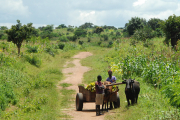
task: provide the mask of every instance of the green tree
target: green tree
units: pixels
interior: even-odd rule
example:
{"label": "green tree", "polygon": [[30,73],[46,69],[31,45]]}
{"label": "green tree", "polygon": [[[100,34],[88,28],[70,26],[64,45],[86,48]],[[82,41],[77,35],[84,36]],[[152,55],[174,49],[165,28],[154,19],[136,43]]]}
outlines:
{"label": "green tree", "polygon": [[74,33],[74,35],[79,36],[77,37],[83,36],[84,38],[87,34],[87,31],[83,29],[77,29]]}
{"label": "green tree", "polygon": [[8,36],[8,40],[7,40],[8,42],[12,41],[15,45],[16,43],[16,45],[18,49],[18,55],[20,54],[20,50],[22,43],[25,39],[30,38],[31,34],[34,29],[32,26],[33,23],[29,23],[26,25],[22,25],[20,22],[20,20],[17,20],[17,24],[16,25],[12,25],[11,29],[4,31],[6,32]]}
{"label": "green tree", "polygon": [[83,25],[79,26],[79,28],[84,29],[89,28],[93,28],[93,23],[86,23],[88,22],[84,23]]}
{"label": "green tree", "polygon": [[0,30],[6,30],[9,29],[5,26],[0,26]]}
{"label": "green tree", "polygon": [[157,18],[151,18],[147,23],[153,30],[157,30],[155,29],[160,28],[160,24],[158,23],[162,22],[162,20]]}
{"label": "green tree", "polygon": [[129,19],[129,23],[126,23],[125,26],[125,30],[123,31],[127,31],[129,35],[133,35],[135,31],[136,30],[144,27],[145,24],[146,26],[146,20],[142,18],[136,17],[132,17],[130,21]]}
{"label": "green tree", "polygon": [[96,30],[95,28],[94,33],[99,34],[104,31],[102,27],[96,27]]}
{"label": "green tree", "polygon": [[40,35],[43,39],[47,37],[49,38],[49,39],[53,37],[53,33],[52,35],[53,29],[53,25],[48,25],[44,27],[43,26],[42,31]]}
{"label": "green tree", "polygon": [[55,28],[57,29],[66,28],[68,27],[64,24],[62,24],[57,27]]}
{"label": "green tree", "polygon": [[167,20],[161,22],[160,25],[166,36],[166,37],[165,41],[168,45],[171,38],[171,45],[174,49],[177,44],[178,39],[180,39],[180,16],[172,15],[173,16],[169,16]]}

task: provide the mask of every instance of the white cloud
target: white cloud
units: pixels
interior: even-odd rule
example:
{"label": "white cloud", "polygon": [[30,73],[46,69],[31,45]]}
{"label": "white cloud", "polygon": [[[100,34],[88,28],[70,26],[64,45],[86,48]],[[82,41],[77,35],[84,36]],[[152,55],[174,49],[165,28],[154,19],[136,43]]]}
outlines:
{"label": "white cloud", "polygon": [[69,23],[71,25],[77,25],[75,26],[79,25],[77,26],[84,24],[85,22],[89,22],[94,24],[97,25],[98,25],[104,21],[100,21],[102,20],[103,12],[93,11],[74,11],[73,13],[69,14],[68,24]]}
{"label": "white cloud", "polygon": [[23,15],[27,16],[29,12],[28,11],[28,7],[23,5],[23,0],[0,0],[0,13],[4,13],[8,15],[22,15],[25,16]]}
{"label": "white cloud", "polygon": [[147,1],[145,0],[139,0],[135,2],[134,1],[133,6],[138,6],[142,5]]}

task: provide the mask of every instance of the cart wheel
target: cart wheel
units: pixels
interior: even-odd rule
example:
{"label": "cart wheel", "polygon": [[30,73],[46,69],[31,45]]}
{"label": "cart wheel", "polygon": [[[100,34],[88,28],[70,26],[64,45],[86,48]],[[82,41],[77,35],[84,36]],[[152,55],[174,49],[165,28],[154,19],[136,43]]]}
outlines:
{"label": "cart wheel", "polygon": [[117,100],[116,105],[118,109],[120,106],[120,98],[118,92],[117,93]]}
{"label": "cart wheel", "polygon": [[77,93],[76,98],[76,110],[78,111],[82,111],[83,105],[83,94],[81,93]]}

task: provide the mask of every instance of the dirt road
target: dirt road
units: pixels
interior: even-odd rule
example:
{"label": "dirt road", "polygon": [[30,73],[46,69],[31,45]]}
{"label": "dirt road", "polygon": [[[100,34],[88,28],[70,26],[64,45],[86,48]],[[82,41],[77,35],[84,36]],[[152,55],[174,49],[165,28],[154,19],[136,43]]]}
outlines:
{"label": "dirt road", "polygon": [[[67,78],[60,82],[63,83],[69,83],[73,85],[69,87],[67,88],[70,89],[76,90],[76,93],[79,91],[78,86],[78,84],[82,83],[83,74],[91,69],[80,64],[80,60],[92,55],[90,52],[80,52],[80,53],[74,56],[73,57],[73,61],[69,62],[66,63],[63,70],[62,71],[63,73],[66,77]],[[83,106],[83,110],[81,111],[76,111],[75,104],[75,102],[72,106],[72,108],[69,108],[66,113],[67,113],[72,116],[74,120],[102,120],[104,119],[104,115],[100,116],[96,116],[95,109],[95,103],[84,103]],[[72,64],[72,63],[76,66],[69,68],[67,68],[67,66],[68,64]],[[76,96],[76,95],[75,93],[74,96],[74,100]],[[60,86],[59,89],[61,89]]]}

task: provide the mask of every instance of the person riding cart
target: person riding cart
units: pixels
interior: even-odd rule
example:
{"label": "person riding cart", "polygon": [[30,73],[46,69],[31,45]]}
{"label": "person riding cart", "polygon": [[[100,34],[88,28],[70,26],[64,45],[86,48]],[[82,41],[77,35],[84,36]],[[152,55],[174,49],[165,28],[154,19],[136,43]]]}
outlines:
{"label": "person riding cart", "polygon": [[100,105],[104,104],[103,103],[103,91],[104,87],[101,82],[102,78],[99,74],[97,77],[97,81],[95,82],[96,96],[96,116],[102,115],[102,113],[100,113]]}
{"label": "person riding cart", "polygon": [[[116,83],[116,79],[117,80],[115,76],[112,76],[112,71],[110,70],[108,70],[108,73],[109,77],[105,80],[111,82],[112,83]],[[110,102],[110,109],[112,109],[113,107],[112,102]],[[113,102],[114,106],[115,107],[113,108],[117,108],[116,104],[117,103]]]}

